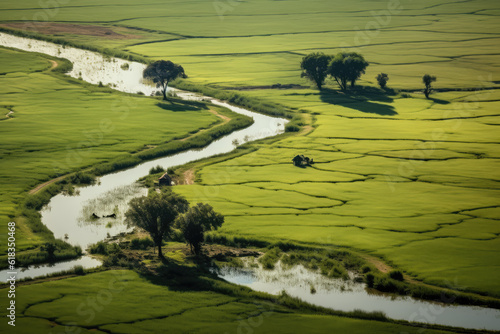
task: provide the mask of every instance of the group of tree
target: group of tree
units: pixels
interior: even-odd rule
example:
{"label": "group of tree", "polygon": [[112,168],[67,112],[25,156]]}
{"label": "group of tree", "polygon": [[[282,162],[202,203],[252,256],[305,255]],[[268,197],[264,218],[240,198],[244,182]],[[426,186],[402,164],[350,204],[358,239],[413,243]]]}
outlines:
{"label": "group of tree", "polygon": [[356,81],[364,74],[366,69],[369,65],[362,55],[354,52],[341,52],[334,56],[321,53],[312,53],[304,57],[301,63],[302,73],[302,77],[306,77],[315,83],[320,91],[328,75],[334,78],[342,90],[347,90],[349,83],[351,88],[355,86]]}
{"label": "group of tree", "polygon": [[[321,91],[326,79],[330,75],[337,83],[341,90],[346,90],[355,86],[357,80],[364,74],[369,64],[362,55],[355,52],[341,52],[334,56],[325,54],[320,52],[316,52],[303,57],[301,64],[302,73],[301,76],[310,79]],[[425,86],[424,93],[427,99],[432,91],[432,83],[437,80],[435,76],[425,74],[422,79]],[[380,73],[375,77],[381,89],[385,89],[389,80],[389,75],[385,73]]]}
{"label": "group of tree", "polygon": [[159,193],[155,191],[146,196],[132,199],[129,204],[129,209],[126,213],[126,220],[128,224],[143,229],[149,233],[155,245],[158,249],[158,256],[163,259],[162,249],[162,243],[171,233],[174,227],[181,230],[186,241],[190,245],[191,251],[196,254],[200,254],[205,232],[219,228],[224,223],[224,217],[220,214],[214,211],[211,205],[199,203],[189,208],[189,202],[182,196],[170,191]]}

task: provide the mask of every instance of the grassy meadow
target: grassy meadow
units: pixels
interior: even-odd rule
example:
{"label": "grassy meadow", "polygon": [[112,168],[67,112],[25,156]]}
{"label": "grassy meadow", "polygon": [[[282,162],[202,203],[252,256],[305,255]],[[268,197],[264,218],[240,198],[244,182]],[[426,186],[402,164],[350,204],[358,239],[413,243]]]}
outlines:
{"label": "grassy meadow", "polygon": [[[48,58],[39,55],[0,48],[0,73],[6,73],[0,77],[0,109],[4,118],[0,121],[0,131],[2,135],[2,144],[0,148],[0,179],[3,187],[0,193],[2,227],[6,226],[7,222],[17,217],[19,223],[17,231],[18,251],[30,249],[45,241],[41,236],[33,233],[23,222],[23,218],[17,216],[19,207],[30,190],[39,184],[52,178],[130,154],[144,149],[146,145],[156,146],[222,122],[219,118],[203,109],[209,108],[179,103],[166,107],[155,99],[138,97],[111,91],[107,88],[94,87],[54,73],[50,69],[52,65]],[[5,248],[0,253],[5,255]]]}
{"label": "grassy meadow", "polygon": [[[370,333],[419,333],[421,329],[403,325],[317,314],[302,310],[293,310],[277,303],[256,298],[246,289],[234,289],[228,284],[209,277],[201,277],[200,280],[208,286],[216,286],[219,290],[235,291],[232,295],[207,290],[202,287],[192,290],[160,284],[129,270],[115,270],[20,287],[17,304],[19,314],[15,333],[32,333],[35,327],[38,333],[142,333],[147,332],[158,333],[160,328],[164,332],[178,333],[185,332],[188,328],[190,333],[209,333],[244,332],[251,331],[257,333],[295,333],[299,332],[322,333],[326,330],[339,332],[366,333],[366,326],[370,326]],[[434,334],[451,332],[426,329],[426,333]],[[6,324],[2,321],[0,328],[6,328]]]}
{"label": "grassy meadow", "polygon": [[[254,0],[245,2],[177,1],[153,0],[144,5],[131,0],[88,0],[46,8],[34,0],[17,3],[0,1],[0,28],[25,28],[25,32],[82,44],[101,50],[124,52],[149,60],[168,59],[181,64],[189,76],[187,83],[223,89],[242,89],[245,96],[282,105],[303,117],[303,131],[251,144],[250,153],[215,159],[188,167],[195,169],[196,183],[174,188],[191,202],[207,202],[226,216],[226,222],[217,234],[269,241],[287,241],[331,249],[340,246],[375,257],[425,283],[500,298],[500,174],[499,170],[500,78],[500,2],[493,0],[470,0],[447,2],[433,0],[411,1],[297,1]],[[159,109],[155,100],[101,90],[49,73],[50,64],[47,58],[0,48],[0,89],[2,107],[15,112],[0,122],[3,143],[1,147],[2,222],[16,215],[16,208],[29,189],[55,175],[54,162],[68,172],[141,149],[146,144],[155,145],[217,123],[217,119],[209,113],[188,107],[181,112]],[[93,330],[122,333],[136,333],[167,327],[203,332],[201,323],[212,332],[231,332],[238,329],[237,321],[248,318],[265,303],[211,291],[180,291],[155,284],[133,273],[114,271],[21,287],[23,326],[39,326],[46,329],[73,322],[84,332]],[[300,75],[300,60],[308,53],[318,51],[334,54],[343,50],[361,52],[370,64],[355,91],[341,92],[331,79],[321,93]],[[296,312],[278,305],[278,310],[254,332],[311,332],[318,327],[344,332],[366,332],[394,333],[419,331],[397,325]],[[82,299],[95,295],[116,274],[129,283],[130,293],[115,296],[103,312],[89,322],[66,310],[76,310]],[[111,119],[114,130],[104,134],[95,147],[79,150],[80,161],[67,154],[81,143],[82,134],[92,136],[101,118]],[[427,73],[437,76],[436,91],[428,101],[422,94],[422,76]],[[19,231],[20,246],[28,248],[40,241],[28,228]],[[291,159],[299,153],[314,158],[315,165],[303,169],[292,166]],[[109,107],[116,98],[133,107],[125,120]],[[382,72],[389,74],[388,90],[377,89],[375,76]],[[290,89],[270,89],[274,84],[301,85]],[[57,24],[78,24],[78,29],[65,27]],[[159,122],[177,125],[159,129]],[[75,287],[79,285],[89,286],[85,292]],[[139,304],[144,314],[134,312]]]}

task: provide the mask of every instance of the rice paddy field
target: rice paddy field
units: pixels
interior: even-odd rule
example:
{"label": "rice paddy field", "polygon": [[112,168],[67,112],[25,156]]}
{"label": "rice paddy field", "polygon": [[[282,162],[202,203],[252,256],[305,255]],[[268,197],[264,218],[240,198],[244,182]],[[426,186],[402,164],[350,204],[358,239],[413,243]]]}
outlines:
{"label": "rice paddy field", "polygon": [[[167,59],[183,65],[191,84],[242,90],[242,94],[266,102],[277,103],[303,117],[302,131],[251,144],[257,150],[192,166],[197,182],[174,188],[191,202],[208,202],[227,219],[217,234],[269,241],[286,241],[332,249],[341,246],[379,259],[424,283],[500,298],[500,147],[500,117],[500,2],[493,0],[439,1],[435,0],[341,1],[332,0],[296,1],[177,1],[87,0],[78,2],[55,0],[45,8],[35,0],[19,2],[0,1],[0,27],[64,40],[108,52],[124,52],[150,60]],[[179,113],[160,110],[151,99],[104,91],[48,73],[51,63],[44,57],[0,48],[1,106],[14,113],[0,121],[1,140],[2,222],[16,215],[16,206],[30,188],[54,175],[53,160],[66,160],[67,148],[77,147],[84,132],[95,128],[99,117],[118,118],[109,107],[112,100],[125,99],[133,111],[84,158],[66,171],[80,168],[217,123],[214,115],[194,109]],[[55,324],[76,323],[81,330],[137,334],[164,326],[179,331],[204,332],[201,322],[212,332],[237,332],[237,317],[249,318],[262,302],[210,291],[182,292],[154,284],[130,271],[118,273],[129,284],[130,292],[113,298],[105,313],[86,321],[64,310],[75,309],[84,298],[95,295],[115,271],[21,287],[23,327],[40,326],[48,332]],[[309,53],[319,51],[332,54],[342,51],[361,52],[370,64],[356,91],[342,93],[331,79],[321,93],[300,75],[300,60]],[[383,333],[416,332],[414,328],[371,321],[302,313],[279,306],[272,319],[251,330],[267,332],[312,332],[315,327],[353,333],[370,331]],[[427,100],[422,93],[422,76],[427,73],[437,76],[436,92]],[[313,158],[316,164],[306,168],[293,167],[291,159],[299,153]],[[375,76],[382,72],[389,74],[388,91],[377,89]],[[26,227],[19,236],[29,248],[38,238]],[[173,305],[165,306],[157,297],[166,295]],[[288,89],[271,89],[275,85],[300,85]],[[160,122],[175,124],[175,128],[154,126]],[[144,304],[144,314],[134,312]],[[82,292],[75,286],[89,286]]]}
{"label": "rice paddy field", "polygon": [[[418,329],[396,324],[298,312],[275,303],[259,301],[249,297],[236,297],[210,291],[181,291],[158,284],[153,284],[133,271],[115,270],[81,277],[25,286],[18,303],[19,318],[15,333],[32,333],[35,328],[40,333],[65,333],[69,332],[88,333],[128,333],[163,332],[180,333],[184,332],[197,333],[223,333],[255,331],[261,333],[295,333],[299,332],[324,333],[324,330],[354,333],[365,333],[366,326],[370,326],[370,333],[418,333]],[[451,333],[447,332],[427,329],[429,334]],[[86,286],[84,290],[77,288],[82,285]]]}
{"label": "rice paddy field", "polygon": [[[0,196],[2,207],[0,214],[3,227],[16,217],[18,208],[30,190],[41,183],[62,175],[144,149],[146,144],[154,146],[178,138],[185,137],[201,128],[206,128],[221,122],[219,118],[200,107],[178,104],[167,110],[158,105],[158,100],[123,94],[103,88],[83,84],[77,80],[65,78],[52,72],[52,60],[39,55],[0,48],[0,70],[2,74],[0,89],[2,117],[0,124],[2,143],[0,150],[0,178],[2,185]],[[44,241],[42,237],[34,233],[20,221],[18,232],[18,251],[31,249]],[[1,254],[6,254],[6,249],[2,249]]]}

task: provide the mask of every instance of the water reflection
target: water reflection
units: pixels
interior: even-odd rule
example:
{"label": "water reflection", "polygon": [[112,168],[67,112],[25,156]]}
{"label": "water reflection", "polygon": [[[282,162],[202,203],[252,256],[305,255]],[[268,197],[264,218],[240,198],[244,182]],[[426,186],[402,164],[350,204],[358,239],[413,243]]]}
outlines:
{"label": "water reflection", "polygon": [[290,296],[297,297],[312,304],[336,310],[348,311],[361,310],[369,312],[380,311],[392,319],[413,321],[459,327],[477,329],[500,330],[500,310],[471,306],[450,306],[439,303],[417,300],[410,297],[368,292],[364,283],[357,283],[352,280],[334,279],[323,276],[318,272],[307,269],[300,264],[290,268],[278,263],[274,270],[264,270],[252,257],[244,261],[245,268],[224,267],[217,272],[218,276],[229,282],[246,286],[256,291],[265,292],[276,295],[284,291]]}
{"label": "water reflection", "polygon": [[[96,259],[92,258],[88,256],[84,256],[79,259],[54,263],[35,265],[28,266],[27,268],[17,268],[17,272],[16,279],[18,280],[22,279],[29,278],[41,277],[49,274],[58,273],[64,271],[70,270],[76,266],[81,266],[86,269],[95,268],[101,266],[102,262]],[[0,281],[5,283],[10,275],[8,270],[2,270],[0,273]]]}

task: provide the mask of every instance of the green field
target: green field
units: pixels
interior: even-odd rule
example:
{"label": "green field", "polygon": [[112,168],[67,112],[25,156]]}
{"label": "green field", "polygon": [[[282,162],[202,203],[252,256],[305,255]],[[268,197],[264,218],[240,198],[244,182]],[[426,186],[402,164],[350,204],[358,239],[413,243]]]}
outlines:
{"label": "green field", "polygon": [[[142,150],[146,144],[155,146],[189,134],[218,123],[220,119],[202,108],[180,104],[164,108],[158,106],[158,100],[113,92],[109,89],[83,85],[78,81],[54,74],[48,69],[52,66],[47,58],[37,55],[0,48],[0,73],[5,73],[0,79],[0,109],[4,118],[0,121],[0,131],[2,135],[2,144],[0,148],[0,179],[3,187],[0,192],[2,229],[8,221],[16,217],[18,206],[33,187],[51,178],[104,162]],[[32,248],[44,240],[38,235],[34,234],[23,224],[18,224],[18,251]],[[0,253],[5,255],[5,248]]]}
{"label": "green field", "polygon": [[[227,217],[220,234],[272,241],[280,240],[330,248],[340,246],[381,258],[386,262],[425,283],[455,288],[500,298],[500,187],[498,127],[500,123],[500,2],[493,0],[436,1],[274,1],[218,2],[226,5],[217,11],[212,1],[153,1],[139,5],[133,0],[82,1],[46,9],[35,0],[18,3],[0,2],[0,24],[19,24],[43,35],[44,23],[25,24],[26,19],[46,17],[51,22],[106,28],[122,35],[94,36],[61,31],[45,35],[106,51],[127,52],[150,60],[169,59],[183,65],[191,83],[219,88],[248,88],[243,94],[266,102],[277,103],[302,115],[306,126],[303,132],[253,144],[256,151],[229,159],[205,163],[196,169],[196,185],[175,187],[192,202],[208,202]],[[64,171],[68,172],[194,131],[217,121],[213,115],[195,110],[178,113],[158,110],[154,100],[99,90],[47,73],[50,63],[42,58],[20,53],[13,62],[12,51],[1,49],[0,60],[0,75],[2,104],[14,110],[14,118],[0,121],[4,141],[2,147],[2,184],[9,192],[2,195],[2,220],[15,215],[16,206],[30,188],[54,175],[54,160],[65,161],[68,147],[79,145],[82,127],[91,132],[110,99],[123,99],[134,105],[133,111],[87,158]],[[300,59],[314,50],[334,54],[345,49],[361,52],[370,64],[355,92],[342,93],[331,79],[321,93],[300,75]],[[278,313],[256,331],[270,332],[307,325],[311,321],[339,327],[338,332],[362,330],[363,322],[326,316]],[[163,319],[138,324],[131,318],[129,324],[105,328],[114,332],[141,332],[169,321],[168,312],[156,313],[148,309],[150,316]],[[230,299],[222,312],[212,316],[213,308],[202,315],[220,320],[211,331],[234,331],[234,324],[228,325],[238,307],[228,296],[217,296]],[[424,99],[421,78],[427,73],[437,76],[436,88],[442,90]],[[70,279],[22,288],[36,290],[73,288]],[[297,154],[309,155],[317,163],[305,169],[295,168],[290,161]],[[381,72],[389,73],[388,92],[377,89],[375,76]],[[63,317],[65,298],[44,304]],[[277,84],[301,84],[301,89],[262,89]],[[29,247],[37,237],[26,229],[21,236]],[[94,284],[105,273],[74,279]],[[174,131],[153,126],[163,121],[177,124]],[[133,277],[130,281],[152,290],[160,288]],[[188,318],[174,322],[197,331],[197,322],[187,324]],[[400,332],[391,326],[380,332]],[[179,298],[179,292],[168,291],[172,298]],[[97,325],[113,323],[113,319],[105,319]],[[389,16],[380,12],[394,6]],[[120,116],[108,111],[112,121]],[[31,319],[46,327],[45,320]],[[29,312],[45,312],[34,307]]]}
{"label": "green field", "polygon": [[[115,270],[79,277],[27,286],[20,288],[17,304],[18,317],[15,333],[32,333],[35,328],[38,333],[66,333],[70,332],[87,333],[179,333],[183,332],[198,333],[252,332],[259,333],[295,333],[299,332],[322,333],[326,330],[338,332],[366,333],[366,326],[370,326],[370,333],[420,333],[418,328],[375,321],[368,321],[294,311],[280,305],[260,300],[244,294],[233,296],[205,290],[186,291],[156,284],[132,271]],[[451,333],[426,329],[428,334]],[[6,323],[2,322],[0,328],[6,328]],[[79,286],[86,286],[83,291]],[[224,286],[228,283],[218,283]]]}

